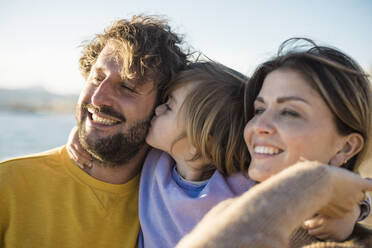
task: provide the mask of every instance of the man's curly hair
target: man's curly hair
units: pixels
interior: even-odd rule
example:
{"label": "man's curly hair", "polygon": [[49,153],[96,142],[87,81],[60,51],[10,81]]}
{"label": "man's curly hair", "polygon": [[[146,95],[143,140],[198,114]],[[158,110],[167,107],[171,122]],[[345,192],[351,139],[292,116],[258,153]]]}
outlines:
{"label": "man's curly hair", "polygon": [[115,46],[115,52],[123,65],[121,75],[123,79],[134,80],[139,83],[150,80],[154,82],[157,87],[160,91],[167,87],[170,80],[173,76],[186,66],[188,54],[181,49],[182,41],[182,37],[173,32],[167,22],[167,21],[157,16],[134,15],[131,20],[121,19],[116,21],[101,34],[96,34],[94,38],[83,46],[82,53],[79,63],[81,72],[84,78],[87,79],[91,69],[104,47],[109,42]]}

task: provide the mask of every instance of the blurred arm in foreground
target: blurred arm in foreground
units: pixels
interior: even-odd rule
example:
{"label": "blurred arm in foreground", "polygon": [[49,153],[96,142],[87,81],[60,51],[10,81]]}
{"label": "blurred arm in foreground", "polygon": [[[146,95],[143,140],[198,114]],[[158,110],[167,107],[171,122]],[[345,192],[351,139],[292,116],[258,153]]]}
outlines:
{"label": "blurred arm in foreground", "polygon": [[[287,247],[292,232],[303,223],[305,219],[316,213],[335,218],[340,217],[351,211],[353,206],[364,199],[366,191],[372,191],[372,182],[346,170],[330,166],[326,166],[311,162],[303,162],[289,168],[253,188],[240,197],[222,202],[210,211],[196,227],[193,231],[182,239],[177,248],[218,247]],[[364,242],[371,242],[365,247],[372,247],[372,235],[369,234]],[[360,247],[356,245],[346,247]],[[332,245],[328,247],[338,247]]]}

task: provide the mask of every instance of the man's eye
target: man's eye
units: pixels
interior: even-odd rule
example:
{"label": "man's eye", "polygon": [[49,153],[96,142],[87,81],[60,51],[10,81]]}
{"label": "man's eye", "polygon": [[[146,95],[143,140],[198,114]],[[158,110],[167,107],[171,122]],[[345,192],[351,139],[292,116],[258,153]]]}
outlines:
{"label": "man's eye", "polygon": [[131,92],[132,92],[136,93],[134,89],[123,83],[121,84],[121,88],[122,88]]}
{"label": "man's eye", "polygon": [[94,85],[99,85],[103,80],[103,79],[97,76],[92,78],[94,79],[92,80]]}

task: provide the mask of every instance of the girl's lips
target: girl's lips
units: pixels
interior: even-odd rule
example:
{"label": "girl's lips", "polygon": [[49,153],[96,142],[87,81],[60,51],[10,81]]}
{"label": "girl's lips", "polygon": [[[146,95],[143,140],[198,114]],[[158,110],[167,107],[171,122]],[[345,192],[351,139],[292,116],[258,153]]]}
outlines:
{"label": "girl's lips", "polygon": [[152,125],[153,125],[156,119],[156,117],[153,117],[150,123]]}

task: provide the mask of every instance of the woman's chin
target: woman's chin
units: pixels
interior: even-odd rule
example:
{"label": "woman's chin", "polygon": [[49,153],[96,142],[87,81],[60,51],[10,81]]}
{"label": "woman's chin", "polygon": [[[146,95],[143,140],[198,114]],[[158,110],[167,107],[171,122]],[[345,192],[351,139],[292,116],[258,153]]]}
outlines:
{"label": "woman's chin", "polygon": [[262,182],[268,178],[269,176],[263,171],[259,169],[255,168],[249,168],[248,173],[249,178],[253,180],[258,182]]}

